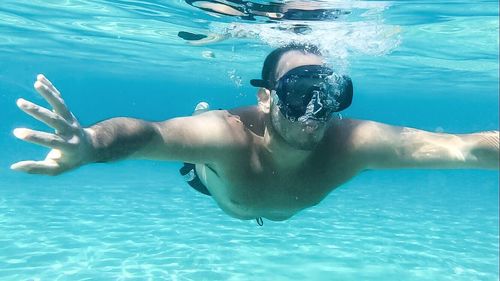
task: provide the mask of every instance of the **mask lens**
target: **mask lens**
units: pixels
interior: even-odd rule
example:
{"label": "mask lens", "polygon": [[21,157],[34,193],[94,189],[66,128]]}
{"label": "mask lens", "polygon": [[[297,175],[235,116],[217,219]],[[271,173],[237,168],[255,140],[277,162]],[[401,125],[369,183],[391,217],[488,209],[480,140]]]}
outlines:
{"label": "mask lens", "polygon": [[330,77],[333,73],[332,69],[316,65],[296,68],[288,73],[279,80],[276,92],[281,102],[280,110],[291,120],[297,120],[301,117],[326,121],[334,111],[335,102],[332,95],[334,90],[331,84]]}

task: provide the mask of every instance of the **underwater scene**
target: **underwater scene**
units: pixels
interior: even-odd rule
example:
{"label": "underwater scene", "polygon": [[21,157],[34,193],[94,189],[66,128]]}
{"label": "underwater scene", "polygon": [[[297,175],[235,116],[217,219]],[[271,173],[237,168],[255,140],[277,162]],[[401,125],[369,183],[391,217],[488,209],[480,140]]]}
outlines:
{"label": "underwater scene", "polygon": [[[325,0],[319,1],[203,0],[52,0],[3,0],[0,5],[0,187],[0,280],[320,280],[464,280],[499,280],[499,191],[498,142],[499,112],[499,1],[371,1]],[[246,106],[262,105],[262,87],[272,99],[279,97],[283,103],[270,104],[292,128],[303,116],[338,120],[364,120],[427,131],[431,135],[493,132],[497,139],[485,157],[496,159],[496,166],[458,167],[442,164],[418,167],[382,165],[349,175],[353,157],[325,160],[304,162],[303,174],[292,173],[281,186],[277,178],[246,177],[245,198],[255,198],[255,206],[263,206],[284,194],[265,190],[300,186],[297,194],[311,194],[316,186],[325,186],[322,196],[292,207],[287,215],[250,206],[247,212],[233,212],[225,191],[235,192],[228,183],[224,188],[189,186],[200,166],[185,172],[181,169],[209,152],[201,149],[185,157],[182,151],[210,138],[219,128],[203,117]],[[54,149],[45,162],[19,162],[45,160],[51,147],[64,151],[75,140],[64,133],[65,126],[92,135],[86,128],[113,117],[124,117],[156,122],[190,116],[200,102],[205,102],[214,110],[184,120],[202,120],[196,129],[206,134],[168,134],[170,127],[163,131],[173,139],[185,140],[164,156],[161,149],[143,152],[148,157],[132,157],[131,147],[144,141],[145,133],[112,150],[113,154],[48,176],[62,155]],[[276,88],[260,77],[265,59],[273,50],[290,45],[315,47],[327,66],[321,69],[350,83],[349,101],[343,111],[328,104],[340,104],[338,88],[314,88],[309,97],[292,101],[293,90],[284,91],[288,86],[311,82],[309,70],[275,79]],[[205,185],[213,174],[242,182],[240,175],[257,168],[250,164],[228,167],[223,173],[207,165],[201,181]],[[440,151],[438,139],[422,153],[439,158],[454,152]],[[211,145],[218,148],[234,140],[233,131],[225,131]],[[241,157],[232,150],[215,150],[215,158]],[[113,133],[126,139],[132,126],[117,126]],[[368,143],[392,134],[382,132],[365,138]],[[336,185],[328,185],[331,175],[344,176]],[[285,153],[275,161],[286,162],[296,156]],[[332,134],[332,142],[341,139],[342,134]],[[276,138],[288,142],[285,132]],[[264,131],[257,139],[266,139]]]}

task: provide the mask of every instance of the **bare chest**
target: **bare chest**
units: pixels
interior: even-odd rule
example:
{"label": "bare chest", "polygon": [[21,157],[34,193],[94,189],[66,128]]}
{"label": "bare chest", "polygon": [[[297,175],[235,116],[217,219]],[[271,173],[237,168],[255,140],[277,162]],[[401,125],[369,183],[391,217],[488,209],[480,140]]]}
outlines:
{"label": "bare chest", "polygon": [[334,171],[331,164],[324,161],[306,162],[298,167],[288,168],[280,168],[268,163],[262,162],[257,165],[250,160],[216,169],[206,169],[206,183],[208,188],[221,208],[231,215],[245,219],[250,219],[258,217],[263,217],[274,220],[282,220],[287,219],[299,211],[317,204],[334,189],[349,179],[351,175],[345,171]]}

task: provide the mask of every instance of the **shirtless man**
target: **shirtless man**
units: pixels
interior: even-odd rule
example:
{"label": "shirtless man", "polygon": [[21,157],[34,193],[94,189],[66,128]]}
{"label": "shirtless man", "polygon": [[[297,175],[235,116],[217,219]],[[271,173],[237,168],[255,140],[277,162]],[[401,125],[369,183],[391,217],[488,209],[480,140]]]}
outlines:
{"label": "shirtless man", "polygon": [[265,60],[261,79],[251,80],[252,85],[259,87],[258,105],[230,110],[215,110],[159,122],[151,122],[129,118],[115,118],[84,128],[67,108],[59,92],[42,74],[38,76],[34,88],[53,106],[53,111],[43,108],[23,99],[17,101],[18,108],[55,129],[55,134],[20,128],[14,129],[14,135],[23,140],[52,148],[44,161],[24,161],[13,164],[11,169],[36,174],[57,175],[86,164],[136,158],[187,162],[196,164],[196,174],[206,190],[227,214],[243,220],[261,218],[278,221],[287,219],[304,209],[316,205],[332,191],[364,170],[398,168],[460,168],[499,169],[499,131],[493,131],[459,135],[428,132],[410,128],[392,126],[371,121],[355,120],[336,118],[334,114],[350,105],[352,97],[352,84],[350,78],[335,73],[326,66],[316,47],[292,45],[275,50]]}

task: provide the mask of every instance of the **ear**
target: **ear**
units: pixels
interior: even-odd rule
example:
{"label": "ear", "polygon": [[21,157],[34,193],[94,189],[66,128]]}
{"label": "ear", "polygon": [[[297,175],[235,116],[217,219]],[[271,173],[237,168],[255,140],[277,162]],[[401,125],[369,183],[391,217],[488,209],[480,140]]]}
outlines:
{"label": "ear", "polygon": [[259,88],[257,95],[258,101],[258,105],[261,111],[262,111],[265,113],[269,113],[270,109],[270,91],[267,89],[263,88]]}

